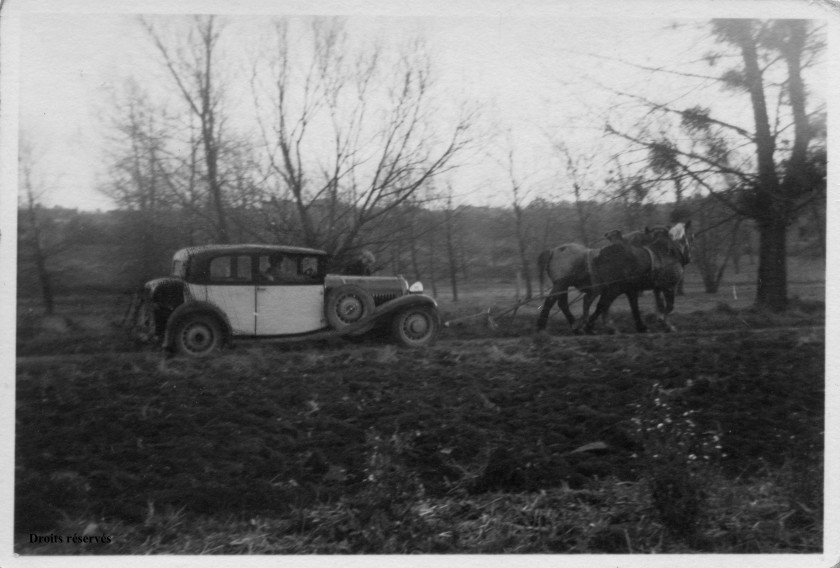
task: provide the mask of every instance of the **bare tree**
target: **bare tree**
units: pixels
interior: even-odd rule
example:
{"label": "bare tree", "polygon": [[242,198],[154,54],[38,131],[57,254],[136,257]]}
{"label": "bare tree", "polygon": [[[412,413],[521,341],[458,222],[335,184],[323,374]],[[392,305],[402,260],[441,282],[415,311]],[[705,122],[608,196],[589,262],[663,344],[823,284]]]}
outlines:
{"label": "bare tree", "polygon": [[530,239],[524,217],[524,209],[522,205],[522,186],[514,171],[514,153],[511,148],[508,153],[508,172],[512,195],[512,207],[514,219],[515,234],[520,263],[520,269],[524,280],[526,291],[525,299],[531,299],[533,296],[531,277],[531,271],[529,258],[531,253],[528,249],[528,243]]}
{"label": "bare tree", "polygon": [[678,157],[678,151],[676,145],[670,140],[664,137],[660,140],[652,144],[649,149],[649,163],[652,171],[656,174],[663,176],[674,184],[674,200],[676,205],[679,206],[683,199],[686,174],[682,171]]}
{"label": "bare tree", "polygon": [[[809,193],[813,182],[808,161],[808,147],[812,137],[806,106],[806,95],[802,75],[802,68],[808,34],[806,22],[799,20],[781,21],[766,23],[737,20],[721,20],[713,23],[713,29],[720,40],[738,46],[744,62],[737,79],[750,94],[754,113],[757,166],[756,179],[750,190],[754,200],[750,212],[757,222],[760,233],[757,304],[777,309],[785,308],[787,301],[786,239],[787,228],[795,217],[794,213],[801,207],[802,198]],[[777,138],[771,130],[771,122],[767,111],[764,81],[758,51],[762,44],[781,55],[787,66],[786,92],[793,120],[794,137],[783,176],[778,173],[775,155]]]}
{"label": "bare tree", "polygon": [[255,64],[252,82],[269,164],[277,193],[270,202],[276,209],[277,217],[293,224],[287,230],[297,233],[300,243],[324,248],[338,257],[365,244],[385,218],[413,198],[430,181],[453,166],[455,157],[466,145],[471,116],[465,112],[450,125],[438,120],[429,61],[418,44],[392,61],[380,46],[366,47],[349,41],[341,20],[317,18],[310,23],[311,46],[297,50],[301,43],[292,38],[287,20],[275,22],[275,45],[268,60],[271,76],[269,97],[264,96],[263,68]]}
{"label": "bare tree", "polygon": [[432,216],[430,211],[424,216],[425,226],[434,225],[436,230],[430,230],[426,231],[427,250],[427,264],[431,287],[433,296],[437,299],[438,293],[437,276],[438,272],[437,270],[438,260],[440,256],[439,251],[438,231],[435,221]]}
{"label": "bare tree", "polygon": [[125,87],[125,92],[115,102],[115,113],[112,119],[113,134],[110,140],[108,156],[109,179],[99,190],[123,208],[132,212],[129,245],[136,251],[135,258],[139,261],[138,266],[131,267],[134,281],[142,282],[150,278],[157,269],[162,252],[159,245],[160,237],[160,216],[172,203],[171,178],[170,167],[167,163],[169,142],[165,115],[162,109],[156,107],[136,81],[129,81]]}
{"label": "bare tree", "polygon": [[624,218],[624,227],[629,230],[634,230],[647,223],[653,211],[653,204],[651,200],[651,188],[657,182],[647,179],[643,170],[630,173],[625,173],[620,157],[616,154],[613,158],[614,169],[610,170],[606,183],[607,187],[607,192],[611,194],[611,198],[616,200],[621,204],[621,208]]}
{"label": "bare tree", "polygon": [[590,246],[590,236],[588,227],[591,214],[588,204],[583,197],[586,187],[589,183],[589,173],[593,165],[593,156],[580,154],[574,156],[566,144],[559,142],[554,142],[554,147],[565,159],[565,165],[566,175],[572,184],[579,236],[583,245]]}
{"label": "bare tree", "polygon": [[225,136],[223,128],[225,122],[222,107],[224,88],[220,81],[217,66],[219,40],[221,35],[221,27],[214,16],[195,16],[186,37],[186,45],[168,45],[161,34],[149,20],[141,19],[142,24],[156,46],[164,64],[189,110],[198,122],[199,138],[203,156],[204,176],[214,217],[217,240],[224,243],[230,240],[224,193],[224,185],[220,170],[221,155]]}
{"label": "bare tree", "polygon": [[422,281],[422,272],[420,266],[420,252],[419,247],[421,240],[421,232],[419,226],[420,217],[423,211],[413,211],[409,216],[408,222],[410,259],[415,281]]}
{"label": "bare tree", "polygon": [[444,226],[445,243],[452,294],[452,301],[458,302],[458,280],[457,276],[458,264],[456,246],[455,242],[457,230],[457,224],[458,211],[453,207],[452,194],[452,189],[450,186],[446,201],[446,206],[444,210],[445,225]]}
{"label": "bare tree", "polygon": [[30,261],[34,266],[41,293],[41,297],[46,315],[54,315],[55,305],[53,275],[48,266],[49,258],[66,248],[66,243],[59,238],[55,227],[50,227],[51,221],[44,216],[40,201],[47,188],[44,181],[38,177],[36,170],[38,159],[31,141],[22,136],[19,154],[19,168],[22,192],[19,196],[22,208],[25,213],[24,221],[19,227],[20,261]]}
{"label": "bare tree", "polygon": [[[691,217],[690,211],[682,206],[685,189],[686,177],[680,166],[679,157],[676,145],[664,135],[661,140],[650,147],[648,153],[648,162],[653,173],[663,176],[674,184],[674,208],[671,213],[671,222],[687,222]],[[678,283],[675,291],[677,295],[684,295],[684,279],[681,279]],[[725,260],[717,277],[717,283],[722,277],[726,262]],[[737,233],[737,227],[733,234]],[[709,285],[707,280],[707,290]]]}
{"label": "bare tree", "polygon": [[710,196],[691,199],[692,220],[704,228],[696,238],[692,251],[692,262],[698,266],[706,293],[717,293],[728,263],[735,260],[743,233],[744,218],[733,214],[729,209]]}

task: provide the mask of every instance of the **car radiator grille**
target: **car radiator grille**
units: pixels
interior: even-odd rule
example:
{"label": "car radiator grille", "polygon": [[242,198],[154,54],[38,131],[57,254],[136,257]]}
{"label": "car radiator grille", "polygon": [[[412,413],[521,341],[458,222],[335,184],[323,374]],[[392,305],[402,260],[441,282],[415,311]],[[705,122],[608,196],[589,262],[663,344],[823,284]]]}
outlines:
{"label": "car radiator grille", "polygon": [[394,299],[398,297],[398,294],[394,293],[373,293],[372,296],[374,300],[375,306],[378,306]]}

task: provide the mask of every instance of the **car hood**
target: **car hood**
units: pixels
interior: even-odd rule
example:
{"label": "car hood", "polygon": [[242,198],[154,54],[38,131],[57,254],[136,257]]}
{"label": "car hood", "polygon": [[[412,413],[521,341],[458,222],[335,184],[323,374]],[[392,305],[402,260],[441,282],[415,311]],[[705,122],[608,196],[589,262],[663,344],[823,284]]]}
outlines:
{"label": "car hood", "polygon": [[342,285],[355,285],[373,294],[384,293],[388,293],[402,295],[408,293],[408,285],[406,280],[401,276],[360,276],[338,275],[331,274],[326,276],[325,282],[325,286],[328,290]]}

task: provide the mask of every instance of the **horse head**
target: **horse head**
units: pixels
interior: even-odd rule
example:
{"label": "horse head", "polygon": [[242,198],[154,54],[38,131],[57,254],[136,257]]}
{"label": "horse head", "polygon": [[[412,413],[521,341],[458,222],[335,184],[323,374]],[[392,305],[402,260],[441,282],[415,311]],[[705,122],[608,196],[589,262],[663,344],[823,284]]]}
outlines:
{"label": "horse head", "polygon": [[679,262],[683,267],[687,262],[687,247],[682,240],[674,240],[674,230],[665,226],[656,226],[652,227],[645,227],[643,232],[640,231],[631,242],[639,246],[657,250],[659,254]]}
{"label": "horse head", "polygon": [[643,233],[638,233],[635,239],[636,243],[643,246],[656,242],[664,243],[668,249],[673,251],[679,259],[680,263],[684,266],[691,261],[691,235],[690,231],[691,221],[677,223],[670,228],[661,226],[657,226],[652,228],[646,227]]}
{"label": "horse head", "polygon": [[621,231],[617,229],[612,230],[607,232],[604,236],[611,244],[614,244],[625,241]]}
{"label": "horse head", "polygon": [[692,221],[688,220],[689,221],[676,223],[668,231],[670,237],[677,246],[681,257],[681,262],[684,266],[691,261],[691,234],[690,229]]}

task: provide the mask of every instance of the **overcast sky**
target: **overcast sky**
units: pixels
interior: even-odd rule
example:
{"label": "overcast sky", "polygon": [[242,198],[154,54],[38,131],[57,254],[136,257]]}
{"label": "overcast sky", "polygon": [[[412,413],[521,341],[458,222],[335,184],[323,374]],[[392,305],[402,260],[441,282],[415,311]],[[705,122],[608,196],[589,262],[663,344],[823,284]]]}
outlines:
{"label": "overcast sky", "polygon": [[[628,103],[598,85],[641,94],[666,102],[687,94],[680,103],[714,96],[719,103],[728,95],[711,90],[692,92],[699,82],[672,77],[656,77],[615,60],[682,71],[711,47],[701,24],[713,16],[826,15],[822,10],[797,2],[761,2],[742,3],[595,3],[608,9],[594,11],[590,5],[574,2],[486,2],[423,3],[424,9],[410,3],[315,2],[304,7],[297,2],[237,3],[234,15],[225,3],[189,2],[177,4],[183,12],[227,12],[225,34],[245,58],[254,34],[265,25],[267,13],[295,17],[314,12],[348,15],[347,30],[353,37],[381,37],[385,45],[396,45],[410,36],[425,40],[441,89],[452,100],[474,100],[482,109],[482,130],[504,134],[471,151],[451,180],[462,202],[500,204],[510,199],[499,162],[500,148],[508,143],[515,150],[517,172],[528,184],[529,197],[568,198],[569,185],[559,174],[552,139],[561,140],[581,152],[605,146],[603,120],[609,114],[618,120],[616,105]],[[52,186],[45,203],[85,209],[111,208],[115,205],[97,190],[107,175],[103,162],[112,92],[129,76],[157,84],[159,89],[172,90],[147,34],[137,23],[136,14],[165,11],[173,24],[183,17],[169,4],[133,2],[11,2],[12,22],[2,36],[19,40],[19,126],[39,151],[42,177]],[[749,101],[730,97],[722,111],[750,129]],[[247,81],[243,77],[236,98],[247,98]],[[811,85],[823,97],[824,85]]]}

